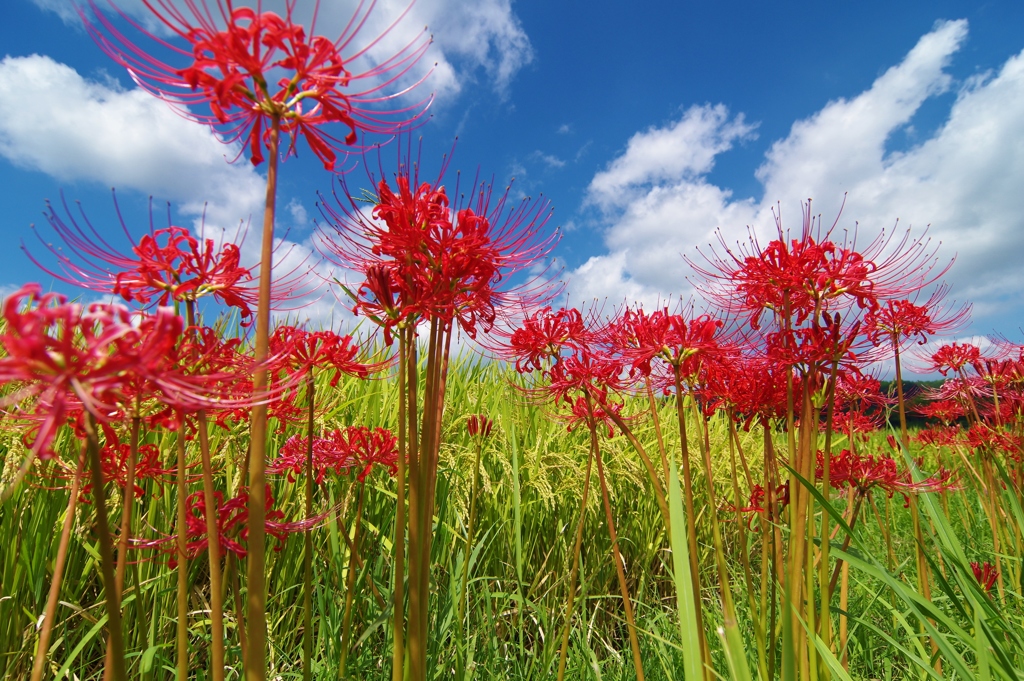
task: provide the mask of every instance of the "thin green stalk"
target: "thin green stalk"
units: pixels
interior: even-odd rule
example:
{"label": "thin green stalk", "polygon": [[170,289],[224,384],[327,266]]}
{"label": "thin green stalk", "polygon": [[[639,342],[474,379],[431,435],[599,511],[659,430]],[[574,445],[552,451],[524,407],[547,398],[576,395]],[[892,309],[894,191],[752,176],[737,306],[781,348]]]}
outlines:
{"label": "thin green stalk", "polygon": [[341,655],[339,667],[339,679],[346,679],[346,665],[351,639],[351,619],[355,585],[355,577],[357,569],[357,549],[361,539],[360,535],[365,495],[365,483],[360,483],[360,488],[356,514],[346,582],[346,594],[343,618],[341,646]]}
{"label": "thin green stalk", "polygon": [[594,456],[593,440],[588,455],[583,490],[581,496],[580,511],[575,536],[572,563],[570,571],[568,590],[565,605],[565,611],[558,667],[557,681],[564,681],[566,668],[569,641],[575,597],[576,587],[579,570],[584,523],[586,515],[586,507],[590,486],[592,467]]}
{"label": "thin green stalk", "polygon": [[685,412],[685,401],[682,380],[679,367],[673,366],[677,418],[680,437],[681,457],[680,465],[683,472],[684,503],[687,527],[688,556],[689,560],[695,611],[694,615],[698,630],[701,644],[701,654],[705,677],[710,679],[711,659],[707,639],[705,634],[701,600],[695,518],[696,518],[693,492],[692,475],[690,465]]}
{"label": "thin green stalk", "polygon": [[608,416],[625,436],[639,456],[647,472],[653,488],[656,500],[661,511],[666,530],[666,532],[670,532],[670,521],[668,508],[663,487],[658,478],[652,462],[643,446],[621,416],[609,409]]}
{"label": "thin green stalk", "polygon": [[473,475],[469,508],[469,518],[462,570],[460,594],[457,610],[457,621],[461,631],[465,631],[465,624],[464,620],[467,597],[469,570],[469,565],[473,543],[476,520],[476,509],[479,487],[481,457],[483,445],[484,433],[480,431],[475,437],[475,452],[473,468]]}
{"label": "thin green stalk", "polygon": [[187,518],[186,499],[187,493],[186,474],[185,425],[183,417],[179,422],[176,444],[177,453],[176,482],[177,495],[176,502],[177,516],[176,520],[177,602],[176,642],[177,678],[183,680],[188,678],[189,661],[188,644],[188,565],[187,542]]}

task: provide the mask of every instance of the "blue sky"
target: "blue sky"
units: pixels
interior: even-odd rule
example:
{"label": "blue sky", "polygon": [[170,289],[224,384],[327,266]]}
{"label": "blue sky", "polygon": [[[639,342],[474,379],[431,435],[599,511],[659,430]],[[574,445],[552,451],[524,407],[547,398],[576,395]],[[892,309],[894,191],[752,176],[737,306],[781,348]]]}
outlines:
{"label": "blue sky", "polygon": [[[897,223],[941,242],[940,257],[958,259],[948,276],[954,298],[974,303],[974,322],[967,334],[999,333],[1020,342],[1024,292],[1024,37],[1024,2],[643,2],[578,1],[420,0],[392,36],[396,42],[429,26],[435,40],[420,68],[435,67],[422,89],[436,93],[430,119],[421,129],[425,166],[436,165],[458,135],[453,168],[494,177],[499,186],[515,176],[514,193],[547,196],[564,236],[557,250],[572,300],[647,301],[690,295],[684,256],[713,240],[717,228],[729,242],[746,238],[748,224],[765,236],[774,229],[770,208],[780,206],[785,226],[799,227],[801,202],[812,196],[814,211],[831,223],[847,195],[840,224],[868,238]],[[207,203],[207,223],[225,228],[261,212],[262,168],[226,163],[234,154],[204,128],[174,116],[165,104],[144,95],[86,36],[66,0],[6,0],[0,39],[0,218],[8,247],[0,253],[0,286],[6,291],[28,281],[50,282],[17,249],[22,239],[32,247],[32,222],[45,234],[44,200],[80,201],[97,228],[114,230],[113,186],[131,224],[144,225],[147,197],[172,202],[177,223],[193,224]],[[281,226],[300,251],[312,237],[318,191],[330,191],[332,179],[302,145],[282,167]],[[322,0],[321,33],[350,15],[353,2]],[[381,0],[372,15],[379,26],[388,21],[406,0]],[[321,321],[331,315],[330,297],[312,303],[306,313]],[[139,0],[121,0],[120,7],[144,17]]]}

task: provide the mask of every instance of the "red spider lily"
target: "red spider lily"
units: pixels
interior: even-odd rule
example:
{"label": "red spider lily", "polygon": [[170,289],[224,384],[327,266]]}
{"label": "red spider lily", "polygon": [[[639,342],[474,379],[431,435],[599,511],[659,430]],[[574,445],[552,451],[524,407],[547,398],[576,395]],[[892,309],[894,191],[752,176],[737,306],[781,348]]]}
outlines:
{"label": "red spider lily", "polygon": [[974,576],[982,590],[989,593],[1000,575],[993,565],[986,561],[985,563],[971,562],[970,565]]}
{"label": "red spider lily", "polygon": [[356,361],[360,348],[349,335],[341,336],[329,330],[312,332],[290,326],[281,326],[276,329],[270,340],[270,353],[275,363],[286,367],[293,373],[304,373],[315,368],[334,371],[330,383],[335,388],[343,375],[351,375],[365,378],[369,372],[380,366]]}
{"label": "red spider lily", "polygon": [[163,390],[166,400],[199,399],[195,387],[169,366],[168,357],[174,357],[175,345],[182,331],[182,320],[165,307],[133,326],[128,309],[115,305],[93,304],[85,308],[77,304],[69,304],[63,296],[53,293],[43,295],[38,285],[28,284],[6,298],[3,311],[6,328],[0,340],[8,355],[0,359],[0,383],[17,382],[24,384],[14,398],[36,397],[35,422],[26,437],[33,439],[32,452],[46,459],[54,454],[49,448],[56,431],[73,409],[80,405],[100,422],[107,420],[121,388],[131,375],[141,377]]}
{"label": "red spider lily", "polygon": [[929,369],[940,373],[946,377],[950,371],[958,374],[967,366],[981,361],[981,353],[980,348],[972,344],[960,344],[954,343],[942,346],[930,356]]}
{"label": "red spider lily", "polygon": [[804,206],[802,227],[798,238],[790,238],[782,226],[781,212],[774,212],[778,238],[764,248],[752,233],[749,242],[734,251],[718,233],[723,256],[713,250],[703,256],[707,264],[700,265],[686,259],[703,279],[697,287],[727,311],[749,316],[749,323],[756,329],[764,312],[771,312],[781,321],[786,316],[800,325],[811,315],[824,310],[837,311],[854,306],[867,311],[877,309],[880,300],[907,297],[939,280],[953,263],[941,266],[935,257],[936,249],[926,237],[912,238],[908,229],[900,239],[895,232],[883,232],[863,248],[857,245],[856,236],[840,244],[831,239],[839,220],[826,230],[812,214],[809,202]]}
{"label": "red spider lily", "polygon": [[903,345],[904,341],[916,339],[919,344],[925,344],[928,338],[939,333],[951,333],[961,328],[970,320],[971,305],[964,305],[959,307],[943,305],[943,300],[948,290],[947,286],[943,285],[935,288],[928,300],[922,305],[916,304],[916,299],[885,300],[877,309],[869,310],[864,319],[864,328],[869,340],[876,345],[887,344],[891,346]]}
{"label": "red spider lily", "polygon": [[601,402],[589,405],[586,397],[580,396],[566,400],[570,407],[567,414],[559,414],[557,418],[567,423],[568,432],[574,431],[579,425],[585,425],[596,428],[599,424],[603,424],[607,429],[607,438],[614,438],[615,424],[612,418],[612,414],[621,417],[622,403],[605,400]]}
{"label": "red spider lily", "polygon": [[372,215],[368,217],[351,196],[336,209],[322,203],[322,211],[335,230],[321,230],[320,247],[328,259],[363,273],[365,278],[355,291],[347,291],[355,301],[354,312],[365,315],[384,329],[386,342],[390,341],[392,330],[402,324],[415,324],[422,320],[437,320],[447,325],[457,321],[461,330],[474,339],[478,330],[491,331],[501,305],[538,305],[555,294],[543,278],[534,276],[527,282],[502,289],[503,283],[530,269],[547,256],[558,237],[540,234],[550,214],[548,201],[525,199],[516,206],[510,205],[509,190],[496,197],[490,184],[474,182],[468,198],[462,196],[457,182],[453,195],[460,197],[453,205],[442,182],[447,160],[434,183],[419,180],[419,164],[406,152],[396,175],[395,187],[371,177],[377,188]]}
{"label": "red spider lily", "polygon": [[516,368],[519,373],[544,370],[549,362],[555,360],[561,355],[563,348],[578,349],[589,344],[590,340],[582,315],[577,308],[561,308],[554,310],[546,306],[522,318],[518,327],[510,335],[507,347],[507,355],[516,360]]}
{"label": "red spider lily", "polygon": [[921,430],[917,433],[914,439],[926,445],[951,447],[959,443],[961,439],[960,428],[953,426],[940,426]]}
{"label": "red spider lily", "polygon": [[563,356],[544,373],[549,382],[540,389],[553,398],[556,405],[563,401],[574,403],[577,396],[589,394],[597,404],[604,405],[608,400],[608,391],[619,392],[625,387],[626,382],[623,376],[624,367],[620,360],[612,358],[598,352],[582,350],[571,355]]}
{"label": "red spider lily", "polygon": [[[313,465],[317,484],[322,484],[327,473],[332,471],[337,474],[343,474],[359,466],[363,467],[358,476],[360,483],[366,478],[375,464],[385,466],[393,476],[397,468],[397,440],[391,432],[382,428],[371,429],[361,426],[351,426],[344,429],[336,429],[325,433],[324,437],[313,439]],[[277,474],[287,473],[289,481],[294,482],[305,470],[309,439],[293,435],[280,449],[277,457],[268,464],[268,471]]]}
{"label": "red spider lily", "polygon": [[485,438],[490,436],[493,428],[493,421],[484,415],[478,415],[474,414],[469,416],[467,420],[467,431],[472,438],[481,437]]}
{"label": "red spider lily", "polygon": [[786,383],[784,374],[775,366],[761,359],[743,357],[730,362],[728,370],[715,372],[712,388],[719,397],[730,409],[734,417],[744,430],[749,431],[755,422],[767,425],[770,421],[785,418],[786,412]]}
{"label": "red spider lily", "polygon": [[[339,429],[327,433],[321,438],[313,438],[313,469],[316,473],[316,484],[322,484],[327,473],[331,471],[339,474],[347,471],[354,466],[355,462],[348,443]],[[267,472],[287,475],[289,481],[294,482],[305,470],[308,448],[308,438],[293,436],[279,449],[277,457],[268,463]]]}
{"label": "red spider lily", "polygon": [[856,371],[865,363],[878,358],[873,349],[866,348],[864,338],[859,334],[861,323],[856,321],[847,326],[843,325],[841,315],[822,312],[819,323],[793,329],[783,329],[767,334],[765,340],[767,358],[782,367],[792,367],[800,376],[813,377],[827,373],[834,361],[841,372]]}
{"label": "red spider lily", "polygon": [[981,423],[971,426],[965,433],[961,433],[961,438],[970,448],[978,450],[982,449],[989,452],[1002,452],[1015,457],[1019,456],[1022,450],[1022,443],[1019,437],[1011,433]]}
{"label": "red spider lily", "polygon": [[[128,463],[131,447],[125,443],[107,444],[100,450],[100,459],[104,479],[115,484],[124,492],[127,483]],[[135,464],[133,491],[136,498],[143,498],[145,491],[137,482],[146,479],[159,479],[174,472],[161,466],[161,453],[158,447],[152,444],[143,444],[138,447],[137,458]],[[80,502],[89,503],[92,484],[87,484],[82,487],[80,494]]]}
{"label": "red spider lily", "polygon": [[[732,507],[732,511],[738,513],[748,513],[752,514],[748,521],[748,526],[751,526],[754,518],[758,514],[764,514],[768,511],[764,506],[767,494],[763,486],[759,484],[755,484],[752,489],[750,495],[748,505],[744,507]],[[789,503],[789,482],[787,481],[775,487],[775,498],[779,508],[775,516],[777,518]]]}
{"label": "red spider lily", "polygon": [[[236,496],[224,502],[222,491],[215,491],[214,496],[217,506],[218,546],[222,557],[228,550],[241,559],[247,556],[246,544],[248,537],[248,491],[243,490]],[[186,554],[190,561],[207,549],[209,544],[205,515],[206,509],[202,491],[191,493],[186,499],[187,514],[186,519]],[[322,517],[309,518],[296,522],[284,522],[284,512],[273,508],[273,498],[269,485],[266,490],[266,533],[278,540],[274,550],[281,551],[288,535],[302,531],[321,521]],[[173,570],[178,565],[175,550],[176,534],[151,540],[137,540],[132,543],[137,548],[159,549],[171,554],[167,565]]]}
{"label": "red spider lily", "polygon": [[117,275],[113,292],[126,300],[148,304],[156,292],[159,296],[158,305],[165,305],[171,300],[182,302],[193,302],[206,295],[212,295],[225,305],[238,308],[244,320],[252,316],[250,304],[255,304],[255,290],[243,285],[253,280],[250,270],[239,266],[240,254],[237,244],[228,243],[216,254],[213,239],[205,239],[201,249],[197,240],[185,228],[172,226],[144,236],[134,250],[139,262],[135,268]]}
{"label": "red spider lily", "polygon": [[[256,166],[264,159],[263,148],[269,135],[266,128],[276,125],[291,138],[287,153],[293,153],[300,135],[328,170],[333,169],[340,144],[354,145],[359,129],[387,134],[422,115],[426,102],[388,112],[379,110],[380,103],[399,96],[384,94],[385,90],[408,74],[430,43],[422,34],[390,58],[381,60],[362,74],[350,72],[351,63],[382,40],[383,35],[371,41],[363,49],[351,49],[375,2],[362,11],[363,3],[337,40],[309,34],[292,19],[297,0],[286,1],[284,16],[247,7],[234,7],[231,0],[216,0],[213,8],[208,0],[188,0],[182,10],[169,0],[142,0],[154,19],[188,44],[187,51],[157,38],[118,10],[118,14],[142,34],[173,53],[182,65],[176,66],[161,61],[133,43],[98,8],[95,0],[89,0],[90,16],[81,10],[88,32],[107,54],[127,69],[138,85],[164,100],[189,117],[211,126],[223,140],[247,144],[251,162]],[[320,126],[337,122],[349,130],[341,140],[324,132]],[[209,106],[209,113],[200,113],[191,108],[197,105]],[[319,5],[318,1],[313,10],[314,23]]]}
{"label": "red spider lily", "polygon": [[[146,306],[167,304],[171,301],[193,303],[209,295],[225,305],[239,309],[244,323],[251,323],[251,309],[256,303],[257,292],[254,284],[258,267],[244,268],[240,262],[240,246],[247,236],[243,228],[224,236],[225,242],[219,247],[213,238],[195,238],[187,229],[171,223],[169,208],[166,228],[152,229],[153,211],[150,206],[150,228],[141,238],[134,236],[123,220],[115,196],[114,203],[120,229],[130,246],[125,252],[112,245],[81,211],[81,225],[62,197],[65,219],[47,202],[46,218],[62,246],[55,246],[51,239],[38,235],[42,245],[56,257],[56,265],[45,264],[22,246],[30,260],[44,271],[59,280],[88,290],[119,295],[125,300]],[[308,288],[304,260],[291,271],[281,273],[274,280],[272,296],[278,308],[288,298],[299,296]],[[277,258],[285,258],[289,253],[275,251]]]}
{"label": "red spider lily", "polygon": [[[881,428],[883,419],[881,413],[867,414],[861,411],[852,411],[848,412],[837,412],[834,418],[833,429],[850,437],[854,434],[866,434],[876,432]],[[828,423],[823,420],[819,425],[819,430],[824,431]]]}
{"label": "red spider lily", "polygon": [[388,470],[390,475],[394,476],[397,472],[397,459],[399,455],[397,447],[397,439],[391,431],[380,427],[372,429],[361,426],[350,426],[343,431],[351,454],[354,458],[363,468],[357,477],[360,482],[364,481],[375,465],[383,466]]}
{"label": "red spider lily", "polygon": [[963,406],[969,404],[972,400],[992,398],[992,387],[978,376],[969,375],[961,377],[953,377],[946,380],[937,388],[929,388],[922,392],[925,399],[937,401],[956,401]]}
{"label": "red spider lily", "polygon": [[[941,491],[952,487],[951,478],[951,471],[939,471],[935,476],[919,481],[914,481],[910,471],[898,469],[896,462],[891,456],[858,455],[844,448],[840,453],[830,455],[830,485],[838,490],[847,487],[854,489],[858,495],[865,496],[873,490],[878,489],[884,491],[891,499],[897,492],[903,496],[906,504],[909,505],[909,494]],[[823,474],[824,454],[820,450],[817,456],[817,464],[816,477],[821,480]]]}
{"label": "red spider lily", "polygon": [[646,376],[651,375],[651,362],[657,358],[669,364],[682,376],[695,376],[705,355],[719,349],[718,335],[724,323],[707,315],[700,315],[688,320],[681,314],[670,314],[667,307],[648,315],[638,307],[635,311],[628,308],[608,327],[605,335],[613,349],[631,363],[631,371],[637,371]]}
{"label": "red spider lily", "polygon": [[946,426],[965,416],[965,411],[962,403],[952,399],[932,401],[919,406],[915,409],[916,413],[928,418],[936,419]]}

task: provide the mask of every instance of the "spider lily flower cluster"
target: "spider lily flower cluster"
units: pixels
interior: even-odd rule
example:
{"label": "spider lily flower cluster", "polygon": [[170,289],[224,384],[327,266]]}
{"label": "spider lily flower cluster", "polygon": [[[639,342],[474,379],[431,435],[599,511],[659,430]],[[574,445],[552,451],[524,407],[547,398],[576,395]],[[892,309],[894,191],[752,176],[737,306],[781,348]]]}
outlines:
{"label": "spider lily flower cluster", "polygon": [[[312,678],[314,638],[328,636],[312,611],[317,582],[345,585],[337,676],[348,675],[348,656],[377,628],[388,641],[393,681],[429,679],[436,644],[437,536],[457,526],[438,520],[461,471],[441,464],[460,435],[473,453],[464,535],[455,529],[461,571],[451,570],[457,677],[470,673],[477,528],[485,457],[502,455],[518,424],[497,413],[452,413],[448,391],[453,340],[461,333],[514,368],[514,392],[584,439],[581,493],[565,571],[555,582],[563,595],[547,672],[566,678],[584,563],[590,489],[598,489],[635,676],[646,678],[635,571],[611,465],[634,454],[658,525],[652,544],[668,541],[680,611],[693,614],[685,662],[690,680],[716,676],[714,643],[705,630],[709,588],[717,591],[726,648],[742,647],[734,586],[744,580],[760,678],[827,678],[831,652],[848,649],[849,565],[829,553],[840,528],[846,553],[864,507],[874,509],[891,555],[890,498],[901,495],[914,527],[917,583],[926,601],[935,575],[916,499],[933,494],[944,504],[965,485],[981,491],[995,561],[972,568],[981,590],[1006,595],[1005,575],[1020,577],[1019,566],[1003,565],[1001,548],[1019,540],[1004,528],[1003,490],[1018,491],[1024,476],[1024,349],[1009,343],[929,345],[933,337],[963,328],[970,307],[945,303],[944,268],[927,239],[885,234],[865,245],[822,225],[807,204],[799,231],[790,234],[777,219],[777,239],[719,246],[695,263],[700,302],[584,310],[555,304],[559,291],[544,268],[559,235],[546,229],[552,209],[544,197],[513,200],[511,186],[449,177],[449,157],[430,175],[409,134],[427,103],[397,104],[428,41],[422,36],[361,74],[351,65],[365,53],[353,46],[373,4],[360,5],[348,28],[332,41],[297,23],[298,2],[286,0],[281,14],[219,0],[142,0],[171,41],[144,34],[169,60],[150,55],[121,30],[146,25],[91,0],[80,9],[90,35],[143,87],[240,147],[254,165],[268,164],[261,262],[248,267],[237,244],[175,225],[149,229],[120,251],[83,215],[48,207],[47,218],[62,247],[43,240],[30,257],[55,278],[121,301],[81,305],[28,284],[4,301],[0,365],[5,427],[19,426],[27,455],[5,497],[42,461],[51,461],[71,489],[59,556],[66,552],[78,502],[88,502],[94,515],[107,621],[107,666],[116,681],[126,677],[121,617],[130,577],[133,556],[160,556],[178,576],[175,661],[181,679],[196,662],[223,680],[237,639],[247,680],[267,677],[267,534],[275,550],[302,533],[302,671]],[[271,324],[270,310],[323,283],[273,269],[277,166],[304,142],[328,170],[351,149],[367,150],[366,133],[399,133],[394,172],[387,173],[381,149],[360,193],[351,174],[340,177],[333,198],[322,197],[317,254],[354,277],[329,291],[380,332],[382,348],[330,331]],[[58,558],[34,660],[33,679],[43,678],[63,574]],[[254,326],[253,337],[226,337],[222,325],[206,325],[201,306],[212,301]],[[918,396],[903,393],[901,357],[949,379]],[[329,525],[341,566],[332,582],[314,557],[321,525]],[[132,514],[165,493],[177,514],[162,527],[146,527]],[[367,409],[352,409],[346,391],[370,379],[390,381]],[[353,644],[366,610],[354,604],[359,580],[369,581],[378,615]],[[363,541],[371,527],[391,553],[370,571]],[[885,392],[870,366],[890,358],[896,363],[895,394]],[[917,413],[940,424],[911,438],[906,423],[912,401]],[[896,409],[900,430],[889,437],[890,457],[873,444]],[[109,528],[107,489],[120,501],[120,528]],[[188,595],[198,592],[210,605],[198,623]],[[750,677],[749,659],[732,656],[735,676]],[[365,523],[363,513],[387,512]]]}

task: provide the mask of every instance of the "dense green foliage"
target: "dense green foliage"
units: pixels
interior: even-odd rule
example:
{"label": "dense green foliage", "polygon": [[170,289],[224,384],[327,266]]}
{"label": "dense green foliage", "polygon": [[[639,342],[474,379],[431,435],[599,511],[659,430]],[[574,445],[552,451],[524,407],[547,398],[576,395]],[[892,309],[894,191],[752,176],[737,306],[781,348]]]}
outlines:
{"label": "dense green foliage", "polygon": [[[531,405],[515,384],[519,377],[498,365],[459,360],[450,375],[439,476],[433,555],[430,659],[434,678],[547,679],[557,664],[566,588],[589,440],[585,427],[570,433],[548,407]],[[1002,547],[1005,595],[970,589],[966,561],[993,559],[986,509],[970,479],[962,475],[963,488],[925,501],[928,552],[938,579],[929,605],[914,590],[914,534],[901,498],[874,497],[864,509],[851,546],[849,676],[855,679],[920,678],[934,672],[922,626],[935,619],[945,677],[1014,678],[997,672],[1001,653],[1010,665],[1021,663],[1015,646],[1024,634],[1024,606],[1020,597],[1020,508],[1012,491],[1006,493],[1008,533],[1017,543]],[[0,509],[0,667],[5,679],[28,678],[68,495],[69,471],[43,461]],[[652,679],[683,679],[679,620],[668,538],[641,466],[625,437],[602,438],[618,533],[637,616],[647,676]],[[571,631],[569,679],[633,678],[625,626],[599,494],[589,495],[582,556],[581,587]],[[346,664],[349,679],[390,679],[389,608],[394,486],[382,470],[367,478],[356,565],[352,649]],[[314,532],[314,679],[338,678],[349,552],[345,534],[352,536],[360,486],[353,477],[329,479],[317,492],[314,508],[324,515]],[[91,506],[82,502],[78,507],[50,657],[56,678],[99,679],[102,675],[104,610]],[[164,552],[137,548],[129,569],[123,602],[130,677],[163,680],[174,675],[175,579]],[[294,535],[267,557],[272,678],[301,678],[302,590],[302,536]],[[725,424],[716,418],[709,425],[719,509],[707,508],[702,472],[696,467],[699,518],[715,512],[723,522],[734,594],[751,668],[757,670],[744,570],[738,560],[739,522],[733,486]],[[394,381],[348,379],[332,390],[325,379],[318,383],[319,426],[359,425],[396,427]],[[466,630],[456,621],[475,448],[465,428],[469,414],[484,413],[496,422],[492,436],[484,441],[481,496],[471,560]],[[146,480],[133,523],[135,536],[153,540],[174,524],[174,485]],[[208,597],[205,559],[191,562],[191,669],[205,679]],[[236,490],[248,443],[244,425],[231,431],[214,430],[212,444],[218,484]],[[230,558],[225,571],[229,678],[238,678],[241,661],[237,615],[240,566]],[[275,503],[291,521],[303,517],[303,484],[280,477],[273,480]],[[717,584],[709,525],[698,521],[702,585]],[[2,431],[5,480],[22,461],[21,432]],[[722,615],[717,587],[706,586],[702,597],[707,629],[718,628]],[[145,440],[159,445],[168,467],[173,466],[175,434],[153,433]],[[759,470],[761,435],[740,434],[751,468]],[[710,636],[717,671],[728,673],[720,638]],[[78,443],[64,432],[64,466],[76,458]],[[747,533],[755,574],[760,571],[757,533]],[[642,442],[655,440],[649,419],[635,425]],[[270,453],[300,428],[291,425],[274,436]],[[111,524],[116,527],[120,507],[117,491],[111,490]],[[885,448],[883,433],[869,447]],[[665,422],[671,422],[672,405],[665,403]],[[845,499],[832,499],[838,517]],[[834,540],[833,560],[843,537]],[[742,474],[739,489],[750,492]]]}

